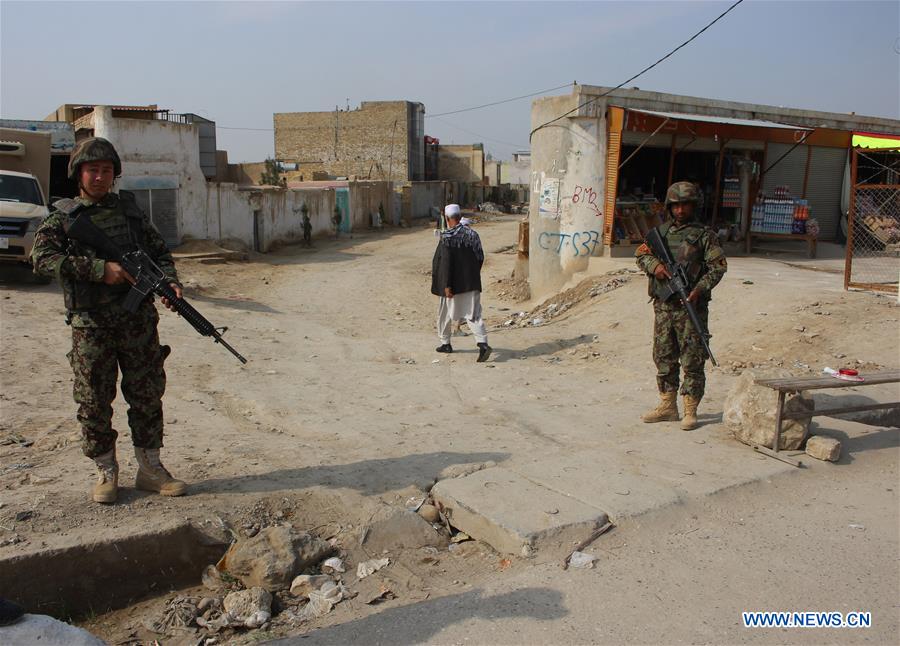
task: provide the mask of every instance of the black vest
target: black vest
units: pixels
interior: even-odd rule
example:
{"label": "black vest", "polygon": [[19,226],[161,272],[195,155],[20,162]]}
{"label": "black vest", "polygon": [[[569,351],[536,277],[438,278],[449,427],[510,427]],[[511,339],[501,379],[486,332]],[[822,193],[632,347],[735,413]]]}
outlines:
{"label": "black vest", "polygon": [[[77,216],[88,216],[95,225],[99,228],[124,252],[133,251],[139,248],[144,248],[143,224],[144,216],[130,192],[123,191],[119,194],[110,193],[99,202],[79,209],[82,203],[75,200],[65,199],[54,203],[53,207],[65,215],[67,219],[72,217],[73,212],[78,208]],[[67,279],[62,281],[65,306],[70,311],[89,311],[121,301],[130,288],[130,284],[108,285],[104,283]],[[84,256],[94,259],[103,257],[96,249],[81,242],[69,239],[68,255]]]}

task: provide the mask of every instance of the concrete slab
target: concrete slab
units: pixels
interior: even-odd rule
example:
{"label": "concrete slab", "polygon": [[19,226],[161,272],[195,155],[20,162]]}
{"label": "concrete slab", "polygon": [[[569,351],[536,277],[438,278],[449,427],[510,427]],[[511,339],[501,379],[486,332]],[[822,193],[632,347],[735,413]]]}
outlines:
{"label": "concrete slab", "polygon": [[[689,498],[706,496],[733,486],[796,470],[791,465],[755,454],[749,447],[735,443],[731,445],[694,443],[688,434],[679,432],[654,438],[659,446],[684,444],[690,451],[673,449],[668,454],[657,445],[653,450],[601,451],[586,453],[566,453],[545,457],[530,465],[512,464],[509,468],[532,482],[606,512],[613,523],[685,501]],[[734,469],[736,463],[743,464],[740,472]]]}
{"label": "concrete slab", "polygon": [[434,497],[449,513],[453,525],[473,537],[486,542],[500,552],[530,557],[537,550],[552,550],[585,539],[595,528],[607,522],[607,515],[603,510],[569,496],[554,491],[503,467],[493,467],[465,477],[439,481],[432,490]]}

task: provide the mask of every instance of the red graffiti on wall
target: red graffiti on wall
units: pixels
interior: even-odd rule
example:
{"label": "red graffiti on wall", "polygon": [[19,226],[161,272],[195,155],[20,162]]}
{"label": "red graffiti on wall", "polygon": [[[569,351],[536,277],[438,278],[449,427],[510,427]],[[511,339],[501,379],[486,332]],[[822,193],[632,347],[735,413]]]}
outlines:
{"label": "red graffiti on wall", "polygon": [[591,187],[583,187],[577,184],[572,199],[573,204],[583,203],[590,207],[594,212],[597,217],[602,216],[602,212],[596,202],[598,195],[596,191]]}

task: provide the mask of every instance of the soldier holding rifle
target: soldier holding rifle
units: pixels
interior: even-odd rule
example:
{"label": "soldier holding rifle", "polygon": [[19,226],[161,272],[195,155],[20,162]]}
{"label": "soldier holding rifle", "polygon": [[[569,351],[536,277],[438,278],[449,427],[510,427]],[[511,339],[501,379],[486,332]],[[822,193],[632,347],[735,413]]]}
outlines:
{"label": "soldier holding rifle", "polygon": [[[712,358],[708,343],[708,306],[712,291],[727,271],[727,262],[716,233],[696,219],[695,211],[699,196],[698,188],[690,182],[677,182],[668,189],[666,199],[667,222],[649,233],[646,242],[636,250],[637,265],[649,276],[649,293],[655,313],[653,358],[657,368],[657,383],[660,395],[660,405],[642,416],[644,423],[681,420],[682,430],[691,430],[697,427],[697,409],[705,390],[704,364],[707,358]],[[681,390],[684,400],[684,417],[680,418],[677,403],[680,367],[685,371]]]}

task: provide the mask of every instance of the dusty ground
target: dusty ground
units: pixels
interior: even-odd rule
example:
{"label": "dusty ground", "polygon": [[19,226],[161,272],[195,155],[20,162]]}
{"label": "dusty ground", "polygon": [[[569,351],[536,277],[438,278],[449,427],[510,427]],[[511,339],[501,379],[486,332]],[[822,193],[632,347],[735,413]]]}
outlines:
{"label": "dusty ground", "polygon": [[[517,217],[479,224],[486,251],[484,306],[496,355],[485,365],[476,364],[472,337],[453,339],[457,352],[449,358],[433,353],[435,300],[428,291],[433,239],[429,229],[402,230],[318,243],[314,250],[292,247],[247,261],[213,265],[186,258],[178,265],[190,299],[214,324],[230,326],[226,338],[251,361],[246,367],[166,311],[162,316],[161,336],[174,350],[168,361],[166,464],[193,485],[191,497],[163,500],[124,488],[118,505],[103,507],[88,502],[92,465],[80,454],[66,353],[69,343],[59,288],[8,280],[0,286],[0,341],[4,350],[0,410],[0,557],[88,540],[99,531],[114,532],[180,517],[211,528],[222,518],[236,528],[287,518],[326,537],[354,533],[383,505],[398,506],[430,486],[447,467],[489,461],[516,464],[547,456],[596,451],[602,438],[624,448],[631,442],[653,443],[666,430],[641,426],[637,417],[654,399],[654,373],[648,344],[652,317],[644,282],[627,259],[598,262],[596,274],[559,297],[527,302],[522,287],[511,280]],[[735,442],[720,423],[722,402],[735,376],[745,369],[813,374],[825,366],[896,367],[900,362],[899,309],[893,299],[866,293],[843,293],[835,263],[798,260],[799,254],[734,259],[712,305],[713,348],[722,367],[709,370],[708,395],[700,409],[706,426],[677,450],[696,454],[698,443],[730,445]],[[487,551],[469,558],[447,555],[438,573],[415,553],[400,559],[409,568],[397,606],[497,583],[499,558]],[[872,547],[896,573],[898,520],[896,488],[889,494],[851,502],[888,523]],[[873,447],[884,482],[898,483],[895,431]],[[91,624],[102,636],[119,639],[130,634],[135,620],[119,613]],[[121,399],[115,417],[126,488],[134,471]],[[697,518],[721,528],[724,537],[740,531],[714,503],[697,502]],[[322,624],[359,620],[388,606],[340,605]],[[700,562],[696,586],[743,566],[722,560]],[[859,535],[843,532],[824,541],[823,560],[838,559]],[[756,525],[775,534],[784,533],[785,518],[764,514],[765,505],[754,498]],[[810,490],[829,483],[828,465],[799,475]],[[532,577],[533,564],[515,559],[502,576]],[[664,607],[635,614],[659,627]],[[850,458],[833,469],[862,470],[867,463]],[[896,601],[898,590],[877,579],[878,592]],[[662,543],[656,547],[673,559],[682,546]],[[635,641],[657,640],[638,632],[618,636]],[[529,642],[554,641],[549,634],[532,633]],[[641,604],[641,592],[634,591],[630,603]],[[698,635],[705,642],[724,632]],[[512,635],[489,641],[520,641]],[[822,539],[820,526],[808,536]]]}

